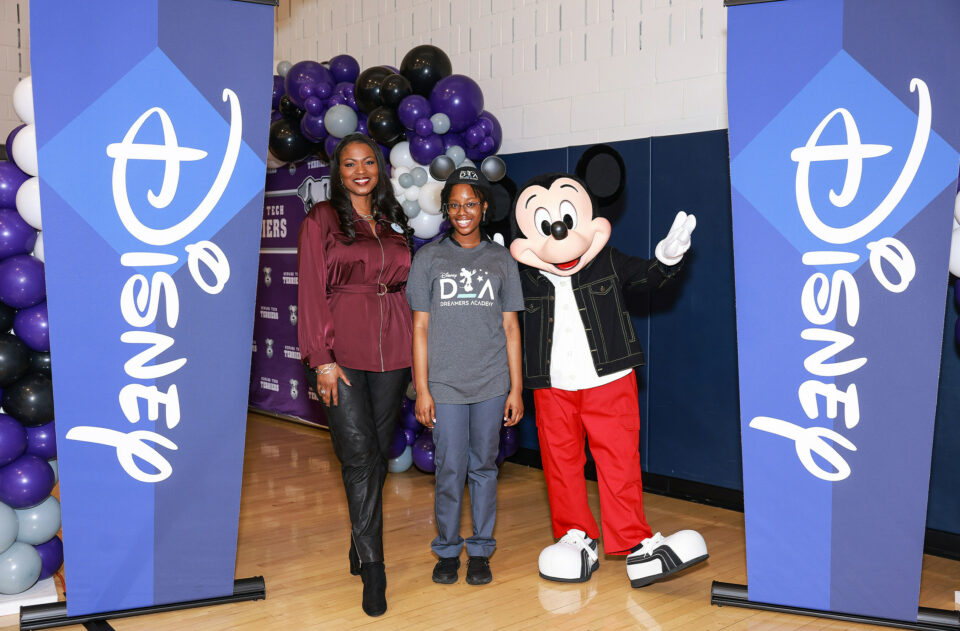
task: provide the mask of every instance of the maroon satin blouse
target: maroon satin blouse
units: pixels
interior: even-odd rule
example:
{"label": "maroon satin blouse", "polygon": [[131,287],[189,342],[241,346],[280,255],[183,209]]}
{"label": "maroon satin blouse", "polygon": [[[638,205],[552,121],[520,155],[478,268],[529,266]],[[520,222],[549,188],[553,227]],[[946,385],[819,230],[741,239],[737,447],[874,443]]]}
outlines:
{"label": "maroon satin blouse", "polygon": [[411,363],[412,317],[404,292],[412,258],[404,237],[383,220],[377,222],[375,236],[369,224],[355,214],[356,241],[348,245],[338,239],[343,237],[336,212],[327,201],[313,207],[301,226],[298,238],[299,285],[298,290],[298,339],[302,358],[312,367],[335,361],[342,366],[354,369],[380,372],[409,367]]}

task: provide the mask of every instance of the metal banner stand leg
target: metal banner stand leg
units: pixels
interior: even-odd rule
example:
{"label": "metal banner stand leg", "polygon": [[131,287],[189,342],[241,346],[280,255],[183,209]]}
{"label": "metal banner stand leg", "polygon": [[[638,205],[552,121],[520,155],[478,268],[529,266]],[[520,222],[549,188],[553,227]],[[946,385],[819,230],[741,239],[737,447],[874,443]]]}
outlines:
{"label": "metal banner stand leg", "polygon": [[920,607],[918,611],[916,622],[912,622],[830,611],[819,610],[757,602],[748,600],[747,586],[714,581],[711,590],[711,604],[719,606],[725,605],[784,613],[811,616],[837,620],[921,631],[960,631],[960,612],[954,611]]}
{"label": "metal banner stand leg", "polygon": [[82,625],[89,631],[108,631],[113,629],[107,620],[128,617],[222,604],[265,599],[265,583],[262,576],[235,580],[233,594],[219,597],[165,604],[132,609],[77,616],[67,616],[66,601],[22,607],[20,614],[20,631],[46,629],[72,625]]}

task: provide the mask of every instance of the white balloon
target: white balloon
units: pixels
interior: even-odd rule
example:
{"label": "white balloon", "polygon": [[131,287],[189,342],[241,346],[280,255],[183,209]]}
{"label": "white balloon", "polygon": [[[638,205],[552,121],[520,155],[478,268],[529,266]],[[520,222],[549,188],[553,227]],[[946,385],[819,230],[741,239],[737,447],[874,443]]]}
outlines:
{"label": "white balloon", "polygon": [[397,180],[401,174],[410,173],[411,168],[403,166],[394,166],[392,169],[392,177]]}
{"label": "white balloon", "polygon": [[13,91],[13,104],[15,112],[20,119],[25,123],[32,125],[35,121],[34,110],[34,102],[32,90],[32,77],[28,76],[20,81]]}
{"label": "white balloon", "polygon": [[42,262],[45,262],[44,248],[43,241],[42,231],[38,233],[36,242],[32,253],[35,258]]}
{"label": "white balloon", "polygon": [[419,204],[422,211],[429,214],[439,214],[441,209],[441,192],[444,186],[436,181],[428,182],[421,187],[418,199]]}
{"label": "white balloon", "polygon": [[405,167],[410,169],[418,165],[410,154],[409,141],[404,141],[395,145],[391,148],[389,158],[392,166],[397,167]]}
{"label": "white balloon", "polygon": [[34,176],[38,175],[37,164],[36,130],[34,124],[28,124],[18,132],[14,139],[11,150],[13,160],[18,167],[29,175]]}
{"label": "white balloon", "polygon": [[952,236],[949,263],[949,270],[952,275],[960,277],[960,228],[953,229]]}
{"label": "white balloon", "polygon": [[430,214],[425,212],[421,212],[414,217],[408,220],[408,224],[414,231],[415,236],[422,239],[428,239],[437,235],[439,231],[440,225],[443,221],[443,217],[438,214]]}
{"label": "white balloon", "polygon": [[393,190],[394,195],[397,200],[401,202],[406,199],[405,194],[406,190],[401,187],[397,181],[397,180],[392,178],[391,183]]}
{"label": "white balloon", "polygon": [[954,217],[955,221],[960,222],[960,193],[959,191],[955,199],[955,204]]}
{"label": "white balloon", "polygon": [[414,201],[419,199],[420,187],[414,186],[410,186],[404,190],[404,198],[408,200]]}
{"label": "white balloon", "polygon": [[41,209],[39,189],[39,179],[36,177],[31,177],[24,182],[17,191],[15,205],[20,215],[24,220],[28,224],[35,229],[42,230],[41,215]]}

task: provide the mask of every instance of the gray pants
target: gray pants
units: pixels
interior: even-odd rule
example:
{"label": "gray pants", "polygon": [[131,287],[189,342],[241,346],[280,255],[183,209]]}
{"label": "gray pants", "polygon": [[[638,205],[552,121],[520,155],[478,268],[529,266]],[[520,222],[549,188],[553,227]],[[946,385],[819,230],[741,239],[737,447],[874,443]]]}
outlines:
{"label": "gray pants", "polygon": [[498,469],[496,463],[506,394],[476,404],[436,404],[436,425],[433,431],[436,471],[435,508],[438,535],[430,545],[438,557],[458,557],[465,541],[460,535],[460,522],[465,481],[469,484],[473,533],[466,541],[468,555],[490,557],[494,551],[496,544],[493,533],[496,518],[497,484]]}

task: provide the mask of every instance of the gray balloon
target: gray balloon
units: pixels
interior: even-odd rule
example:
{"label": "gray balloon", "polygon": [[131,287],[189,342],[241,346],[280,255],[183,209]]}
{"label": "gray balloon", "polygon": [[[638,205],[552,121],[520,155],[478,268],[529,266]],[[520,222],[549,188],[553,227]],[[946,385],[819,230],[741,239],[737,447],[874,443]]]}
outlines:
{"label": "gray balloon", "polygon": [[399,185],[403,188],[408,188],[414,184],[413,176],[409,173],[404,173],[398,176],[398,181]]}
{"label": "gray balloon", "polygon": [[16,510],[19,526],[17,540],[32,545],[38,545],[50,540],[60,529],[61,522],[60,503],[55,497],[50,496],[38,505],[25,509]]}
{"label": "gray balloon", "polygon": [[491,182],[497,182],[505,176],[506,172],[506,166],[503,160],[497,156],[489,156],[482,161],[480,170],[487,179]]}
{"label": "gray balloon", "polygon": [[421,167],[415,167],[410,173],[416,186],[422,186],[427,183],[428,178],[426,170]]}
{"label": "gray balloon", "polygon": [[292,66],[291,62],[285,60],[281,61],[277,64],[277,74],[282,77],[286,76]]}
{"label": "gray balloon", "polygon": [[404,200],[401,205],[405,214],[408,218],[412,218],[418,215],[421,211],[419,203],[417,200]]}
{"label": "gray balloon", "polygon": [[412,447],[408,444],[401,455],[396,458],[388,460],[388,471],[392,473],[398,473],[406,471],[412,464]]}
{"label": "gray balloon", "polygon": [[17,541],[12,544],[9,548],[0,555],[0,594],[18,594],[28,589],[35,584],[41,572],[42,564],[40,555],[32,545]]}
{"label": "gray balloon", "polygon": [[17,538],[19,527],[18,519],[15,510],[4,503],[0,502],[0,552],[6,550]]}
{"label": "gray balloon", "polygon": [[58,483],[59,478],[58,469],[58,459],[48,460],[49,465],[50,465],[54,472],[54,484]]}
{"label": "gray balloon", "polygon": [[435,113],[430,118],[433,128],[434,133],[439,134],[444,134],[448,132],[450,128],[450,119],[446,114],[440,113]]}
{"label": "gray balloon", "polygon": [[338,138],[342,138],[353,132],[357,129],[358,119],[357,114],[349,105],[338,104],[330,108],[324,116],[324,126],[329,134]]}
{"label": "gray balloon", "polygon": [[461,147],[457,145],[452,145],[445,151],[446,155],[452,159],[456,167],[460,167],[466,157],[465,150]]}
{"label": "gray balloon", "polygon": [[430,165],[430,175],[435,179],[441,181],[446,180],[456,167],[455,162],[447,155],[442,155],[435,158]]}

